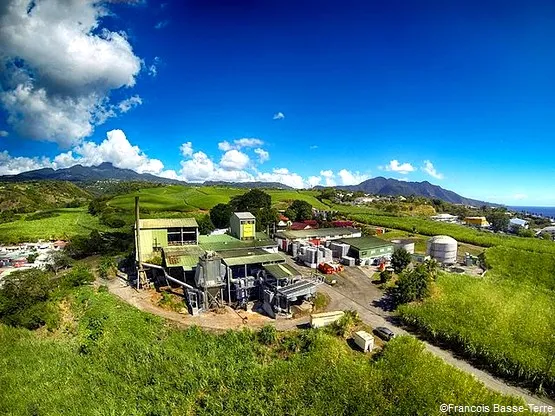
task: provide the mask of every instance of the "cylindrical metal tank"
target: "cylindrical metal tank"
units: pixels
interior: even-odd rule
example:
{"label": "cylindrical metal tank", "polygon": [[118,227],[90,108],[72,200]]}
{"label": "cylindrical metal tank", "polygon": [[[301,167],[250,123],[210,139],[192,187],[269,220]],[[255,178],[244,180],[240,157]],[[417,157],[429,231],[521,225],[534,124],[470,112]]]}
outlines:
{"label": "cylindrical metal tank", "polygon": [[452,264],[456,263],[457,253],[457,241],[451,237],[442,235],[438,235],[440,236],[435,236],[429,239],[427,243],[427,254],[433,258],[444,264]]}
{"label": "cylindrical metal tank", "polygon": [[415,245],[414,241],[410,240],[394,240],[390,241],[394,244],[396,250],[397,249],[402,248],[406,250],[409,254],[414,254],[415,250]]}

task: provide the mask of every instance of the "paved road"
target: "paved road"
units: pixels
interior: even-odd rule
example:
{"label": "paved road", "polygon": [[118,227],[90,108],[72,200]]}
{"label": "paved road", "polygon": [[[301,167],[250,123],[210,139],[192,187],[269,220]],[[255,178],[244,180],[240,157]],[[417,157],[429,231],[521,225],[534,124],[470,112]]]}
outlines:
{"label": "paved road", "polygon": [[[527,390],[509,385],[505,381],[492,376],[492,375],[477,368],[465,361],[456,357],[450,352],[423,341],[427,349],[434,354],[453,366],[473,375],[479,380],[483,382],[487,387],[501,393],[521,397],[526,403],[541,406],[553,406],[555,409],[555,402],[547,398],[534,396]],[[342,293],[337,289],[328,285],[321,285],[318,290],[330,296],[331,301],[330,304],[334,309],[341,310],[349,309],[357,311],[363,321],[373,327],[382,326],[388,327],[395,333],[401,335],[406,335],[410,334],[403,329],[394,325],[388,318],[389,314],[385,312],[379,314],[370,304],[362,304]],[[555,411],[549,414],[555,415]]]}

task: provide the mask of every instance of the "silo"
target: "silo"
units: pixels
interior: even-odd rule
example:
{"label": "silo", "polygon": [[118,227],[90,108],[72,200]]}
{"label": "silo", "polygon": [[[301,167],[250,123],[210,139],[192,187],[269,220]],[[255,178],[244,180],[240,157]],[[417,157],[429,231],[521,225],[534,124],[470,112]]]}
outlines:
{"label": "silo", "polygon": [[427,243],[427,254],[441,263],[446,264],[452,264],[456,263],[457,253],[457,241],[451,237],[442,235],[438,236],[435,236],[429,239]]}
{"label": "silo", "polygon": [[415,245],[414,241],[410,240],[391,240],[395,247],[395,249],[403,248],[404,249],[410,254],[414,254],[415,250]]}

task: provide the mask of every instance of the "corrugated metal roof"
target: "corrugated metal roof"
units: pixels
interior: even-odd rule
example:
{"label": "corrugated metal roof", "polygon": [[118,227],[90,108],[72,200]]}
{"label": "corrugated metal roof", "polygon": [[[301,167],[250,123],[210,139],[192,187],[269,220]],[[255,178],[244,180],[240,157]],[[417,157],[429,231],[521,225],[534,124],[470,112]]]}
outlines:
{"label": "corrugated metal roof", "polygon": [[362,232],[355,228],[347,227],[342,228],[323,228],[319,229],[297,230],[289,230],[277,232],[275,236],[288,239],[305,238],[332,237],[350,235]]}
{"label": "corrugated metal roof", "polygon": [[293,267],[288,264],[284,263],[282,264],[278,264],[266,265],[262,267],[275,278],[279,279],[293,277],[301,274]]}
{"label": "corrugated metal roof", "polygon": [[268,263],[276,263],[285,262],[285,258],[279,253],[269,253],[261,249],[253,248],[255,249],[243,249],[231,250],[219,253],[222,257],[225,264],[229,266],[234,266],[247,264]]}
{"label": "corrugated metal roof", "polygon": [[166,262],[167,267],[183,267],[183,269],[187,271],[191,271],[197,265],[199,257],[205,253],[203,249],[196,245],[187,246],[173,247],[164,248],[163,251]]}
{"label": "corrugated metal roof", "polygon": [[255,217],[252,213],[248,212],[234,212],[233,214],[240,219],[249,220],[254,220],[255,218]]}
{"label": "corrugated metal roof", "polygon": [[390,246],[394,246],[391,242],[383,240],[379,238],[371,236],[364,236],[366,237],[349,238],[341,239],[340,241],[346,244],[348,244],[352,247],[360,251],[362,251],[379,247]]}
{"label": "corrugated metal roof", "polygon": [[198,227],[198,225],[195,218],[169,218],[165,219],[140,219],[139,224],[142,229],[155,229],[166,228],[189,227]]}
{"label": "corrugated metal roof", "polygon": [[257,232],[254,240],[240,240],[227,234],[205,236],[203,235],[199,236],[199,244],[204,250],[219,251],[245,248],[254,247],[252,248],[261,247],[272,247],[277,246],[276,242],[268,237],[265,233]]}

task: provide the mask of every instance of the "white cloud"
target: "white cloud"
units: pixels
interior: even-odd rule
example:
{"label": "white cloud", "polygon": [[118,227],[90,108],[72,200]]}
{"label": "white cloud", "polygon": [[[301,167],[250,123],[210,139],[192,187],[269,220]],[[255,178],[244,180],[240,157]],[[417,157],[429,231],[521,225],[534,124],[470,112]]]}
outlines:
{"label": "white cloud", "polygon": [[110,13],[103,2],[75,0],[54,0],[29,3],[23,0],[11,0],[0,8],[0,52],[3,77],[1,86],[0,101],[8,113],[8,121],[20,135],[30,138],[55,142],[65,146],[72,146],[91,134],[95,126],[117,114],[109,102],[110,91],[124,87],[132,87],[141,68],[141,60],[134,53],[125,33],[112,31],[101,27],[101,18]]}
{"label": "white cloud", "polygon": [[153,62],[152,64],[148,66],[148,74],[153,77],[156,77],[158,72],[158,67],[160,63],[160,59],[157,55],[155,58],[154,56]]}
{"label": "white cloud", "polygon": [[250,164],[250,159],[248,155],[235,149],[233,149],[226,152],[222,157],[219,164],[223,169],[228,170],[234,170],[238,171],[246,168]]}
{"label": "white cloud", "polygon": [[290,186],[294,188],[301,188],[305,187],[305,182],[302,177],[298,174],[290,172],[287,168],[276,168],[278,169],[273,169],[272,173],[258,173],[256,179],[260,181],[271,182],[278,182]]}
{"label": "white cloud", "polygon": [[341,184],[344,185],[356,185],[368,179],[369,177],[368,175],[359,173],[358,171],[354,172],[349,171],[345,169],[343,169],[338,172],[338,174],[341,180]]}
{"label": "white cloud", "polygon": [[387,166],[386,166],[384,170],[397,172],[403,174],[407,174],[414,171],[416,169],[409,163],[402,163],[402,164],[397,160],[391,160]]}
{"label": "white cloud", "polygon": [[322,170],[320,173],[320,175],[324,178],[324,182],[325,186],[336,186],[336,181],[333,179],[335,176],[332,170]]}
{"label": "white cloud", "polygon": [[322,179],[320,176],[310,176],[307,180],[307,182],[310,188],[314,187],[320,184]]}
{"label": "white cloud", "polygon": [[169,24],[169,21],[167,20],[163,20],[161,21],[156,23],[155,28],[156,29],[161,29],[165,27]]}
{"label": "white cloud", "polygon": [[443,179],[444,175],[438,172],[437,171],[433,165],[429,160],[425,160],[427,161],[424,161],[424,166],[422,169],[431,176],[437,179]]}
{"label": "white cloud", "polygon": [[254,150],[254,154],[255,152],[259,157],[259,163],[264,163],[269,160],[269,152],[266,151],[260,148],[258,148]]}
{"label": "white cloud", "polygon": [[9,136],[9,132],[4,130],[0,130],[0,137],[5,137]]}
{"label": "white cloud", "polygon": [[192,143],[190,142],[191,141],[183,143],[180,147],[180,150],[181,154],[185,157],[192,157],[193,153]]}
{"label": "white cloud", "polygon": [[279,113],[275,113],[273,117],[273,120],[280,120],[285,118],[285,115],[281,112],[277,112]]}
{"label": "white cloud", "polygon": [[141,98],[139,95],[135,95],[127,99],[121,101],[118,105],[119,110],[123,113],[127,112],[131,109],[143,103]]}
{"label": "white cloud", "polygon": [[240,138],[242,139],[238,139],[234,140],[235,147],[238,149],[242,148],[246,148],[259,147],[263,145],[264,144],[262,140],[255,138]]}

